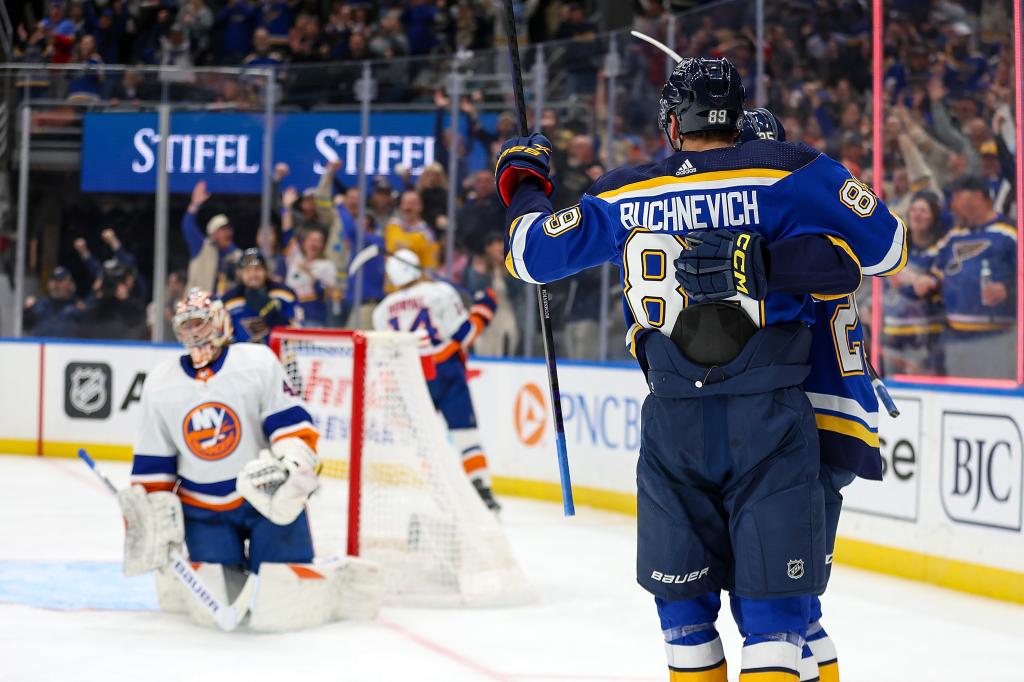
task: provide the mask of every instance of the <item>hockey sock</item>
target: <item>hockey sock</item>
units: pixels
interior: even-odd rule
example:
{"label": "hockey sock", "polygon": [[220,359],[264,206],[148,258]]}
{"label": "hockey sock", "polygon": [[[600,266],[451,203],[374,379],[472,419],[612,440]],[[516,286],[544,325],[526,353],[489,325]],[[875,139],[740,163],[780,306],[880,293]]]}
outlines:
{"label": "hockey sock", "polygon": [[670,682],[727,682],[727,669],[723,646],[714,623],[721,603],[718,593],[709,593],[694,599],[672,602],[656,599],[658,609],[665,640]]}
{"label": "hockey sock", "polygon": [[740,682],[798,682],[801,678],[800,671],[810,610],[810,596],[768,599],[735,598],[734,609],[739,609],[745,638],[742,653],[742,662]]}
{"label": "hockey sock", "polygon": [[455,429],[451,431],[453,441],[462,458],[463,467],[467,475],[473,480],[480,480],[487,489],[491,487],[490,475],[486,456],[481,446],[478,431],[475,427],[466,429]]}
{"label": "hockey sock", "polygon": [[840,682],[839,669],[835,645],[821,625],[819,621],[815,621],[808,627],[807,642],[817,663],[820,682]]}
{"label": "hockey sock", "polygon": [[800,682],[820,682],[818,665],[813,653],[809,646],[805,644],[802,650],[802,655],[799,667],[799,676]]}

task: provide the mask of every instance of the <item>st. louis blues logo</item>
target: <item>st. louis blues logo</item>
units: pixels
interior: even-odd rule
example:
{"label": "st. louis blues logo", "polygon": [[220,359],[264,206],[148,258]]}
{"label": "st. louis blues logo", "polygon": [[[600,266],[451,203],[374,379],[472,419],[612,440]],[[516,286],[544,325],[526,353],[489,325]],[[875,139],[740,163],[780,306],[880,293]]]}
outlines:
{"label": "st. louis blues logo", "polygon": [[241,426],[238,416],[232,409],[220,402],[208,402],[195,407],[186,415],[182,426],[185,443],[191,452],[198,457],[205,460],[218,460],[229,456],[238,446],[241,436]]}

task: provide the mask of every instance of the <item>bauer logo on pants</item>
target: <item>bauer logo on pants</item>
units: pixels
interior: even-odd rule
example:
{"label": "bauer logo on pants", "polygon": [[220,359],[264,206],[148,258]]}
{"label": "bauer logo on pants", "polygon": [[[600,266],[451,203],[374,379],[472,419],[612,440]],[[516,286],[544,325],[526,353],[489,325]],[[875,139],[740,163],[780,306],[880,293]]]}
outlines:
{"label": "bauer logo on pants", "polygon": [[65,368],[65,413],[71,418],[94,419],[107,419],[111,412],[112,374],[110,366],[104,363],[91,363],[69,362]]}

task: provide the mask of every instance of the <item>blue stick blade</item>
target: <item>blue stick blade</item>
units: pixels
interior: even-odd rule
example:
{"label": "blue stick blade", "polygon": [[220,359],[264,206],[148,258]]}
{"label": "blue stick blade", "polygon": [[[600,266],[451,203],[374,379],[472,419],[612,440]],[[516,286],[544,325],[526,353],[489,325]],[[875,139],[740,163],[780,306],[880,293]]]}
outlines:
{"label": "blue stick blade", "polygon": [[559,431],[556,435],[556,443],[559,471],[563,502],[563,512],[565,516],[574,516],[575,512],[565,438],[565,434]]}
{"label": "blue stick blade", "polygon": [[83,447],[78,450],[78,456],[85,461],[86,464],[91,468],[95,468],[95,463],[93,459],[89,456],[87,452]]}

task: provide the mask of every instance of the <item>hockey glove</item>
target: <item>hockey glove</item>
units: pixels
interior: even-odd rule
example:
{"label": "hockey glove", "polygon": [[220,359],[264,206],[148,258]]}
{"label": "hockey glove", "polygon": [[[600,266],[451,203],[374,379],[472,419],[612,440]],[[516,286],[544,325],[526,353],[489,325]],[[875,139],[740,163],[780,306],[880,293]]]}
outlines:
{"label": "hockey glove", "polygon": [[236,489],[257,511],[277,525],[288,525],[295,521],[304,509],[307,499],[319,486],[320,463],[317,454],[301,439],[293,437],[283,439],[273,443],[270,450],[262,450],[257,459],[249,462],[243,467],[236,480]]}
{"label": "hockey glove", "polygon": [[497,307],[496,295],[492,288],[488,288],[475,293],[470,311],[470,315],[477,315],[485,321],[485,324],[492,320]]}
{"label": "hockey glove", "polygon": [[543,134],[534,134],[528,137],[514,137],[505,142],[498,156],[495,172],[495,178],[498,195],[503,205],[508,208],[517,188],[524,180],[532,179],[548,196],[552,194],[554,187],[550,177],[550,165],[551,143]]}
{"label": "hockey glove", "polygon": [[686,238],[686,248],[675,262],[677,280],[691,300],[696,303],[704,303],[726,299],[741,293],[755,300],[763,300],[767,294],[767,249],[763,238],[758,234],[751,232],[733,232],[721,229],[689,233]]}

